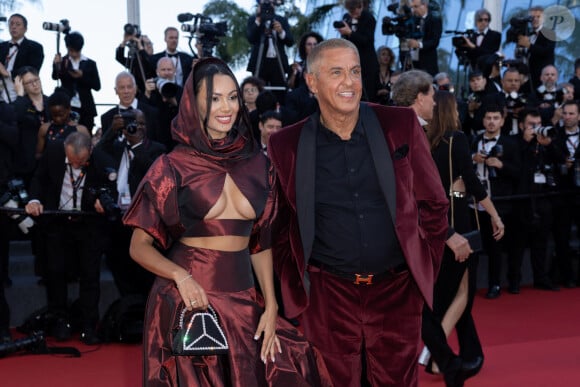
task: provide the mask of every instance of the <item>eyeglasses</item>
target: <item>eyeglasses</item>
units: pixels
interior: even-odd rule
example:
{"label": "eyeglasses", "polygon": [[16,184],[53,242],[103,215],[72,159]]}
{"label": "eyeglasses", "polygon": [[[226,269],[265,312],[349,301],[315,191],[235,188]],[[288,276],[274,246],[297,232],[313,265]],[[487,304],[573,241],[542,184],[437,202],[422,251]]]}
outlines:
{"label": "eyeglasses", "polygon": [[480,18],[476,21],[481,22],[488,22],[491,20],[488,18]]}
{"label": "eyeglasses", "polygon": [[29,81],[23,83],[23,85],[27,86],[29,85],[40,84],[40,79],[38,78],[34,79],[33,79]]}
{"label": "eyeglasses", "polygon": [[248,88],[244,88],[243,92],[246,93],[254,93],[258,92],[258,89],[255,87],[252,87]]}

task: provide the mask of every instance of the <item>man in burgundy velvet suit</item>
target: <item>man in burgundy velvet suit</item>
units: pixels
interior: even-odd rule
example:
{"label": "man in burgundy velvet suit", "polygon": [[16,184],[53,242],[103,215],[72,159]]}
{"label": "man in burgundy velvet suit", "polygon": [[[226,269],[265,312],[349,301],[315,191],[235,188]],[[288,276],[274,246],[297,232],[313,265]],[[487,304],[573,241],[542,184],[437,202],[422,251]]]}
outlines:
{"label": "man in burgundy velvet suit", "polygon": [[355,46],[345,39],[331,39],[318,44],[308,56],[306,82],[319,103],[321,112],[271,135],[268,152],[276,169],[279,198],[278,222],[273,232],[275,269],[280,278],[283,302],[287,317],[299,319],[306,336],[321,352],[336,386],[360,386],[363,358],[366,362],[366,378],[373,386],[417,386],[417,366],[420,338],[421,311],[424,303],[431,304],[433,287],[446,237],[448,204],[422,130],[412,109],[360,103],[362,88],[360,60]]}

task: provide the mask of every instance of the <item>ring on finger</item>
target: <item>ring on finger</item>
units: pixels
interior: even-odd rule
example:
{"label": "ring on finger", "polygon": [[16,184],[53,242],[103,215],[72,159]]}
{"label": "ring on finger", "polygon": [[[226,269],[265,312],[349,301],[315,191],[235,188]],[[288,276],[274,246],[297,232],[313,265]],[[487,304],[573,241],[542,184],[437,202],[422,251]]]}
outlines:
{"label": "ring on finger", "polygon": [[192,306],[193,306],[198,303],[197,302],[196,300],[190,300],[191,307]]}

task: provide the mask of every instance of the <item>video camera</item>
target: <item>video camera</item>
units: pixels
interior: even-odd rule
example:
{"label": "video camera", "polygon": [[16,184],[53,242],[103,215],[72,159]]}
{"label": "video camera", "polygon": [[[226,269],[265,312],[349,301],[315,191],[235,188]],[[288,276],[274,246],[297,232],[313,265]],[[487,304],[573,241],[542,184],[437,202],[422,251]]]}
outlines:
{"label": "video camera", "polygon": [[[181,30],[185,32],[190,32],[192,36],[196,35],[202,46],[203,54],[204,57],[208,57],[212,56],[212,50],[219,42],[218,38],[226,36],[227,28],[227,22],[223,22],[213,23],[211,18],[200,14],[182,13],[177,16],[178,21],[182,23]],[[190,21],[193,20],[193,24],[186,24],[186,22]]]}
{"label": "video camera", "polygon": [[124,25],[124,33],[127,35],[134,36],[138,38],[141,36],[141,33],[139,25],[135,24],[128,23]]}
{"label": "video camera", "polygon": [[510,27],[506,33],[506,42],[510,42],[517,43],[519,36],[529,36],[531,29],[530,23],[532,22],[532,17],[514,17],[510,19]]}
{"label": "video camera", "polygon": [[420,19],[414,16],[411,9],[407,4],[399,8],[399,3],[392,3],[386,8],[391,12],[398,16],[392,17],[384,16],[382,23],[382,35],[394,35],[401,39],[420,39],[424,36],[420,29]]}
{"label": "video camera", "polygon": [[45,22],[42,25],[43,29],[49,31],[54,31],[60,33],[68,34],[71,30],[69,20],[65,19],[63,19],[58,22],[59,23]]}
{"label": "video camera", "polygon": [[[0,206],[13,209],[17,209],[27,204],[29,200],[29,196],[26,190],[25,185],[22,179],[14,178],[7,182],[7,189],[0,197]],[[34,225],[34,221],[30,217],[25,214],[18,213],[14,213],[9,217],[17,223],[19,228],[24,234],[28,233],[30,228]]]}
{"label": "video camera", "polygon": [[452,33],[456,35],[452,37],[452,43],[455,48],[455,53],[461,64],[466,64],[469,60],[468,56],[469,54],[469,49],[465,41],[465,37],[466,38],[473,41],[477,33],[472,29],[468,29],[464,31],[449,30],[444,32],[448,33]]}
{"label": "video camera", "polygon": [[265,24],[266,28],[270,28],[270,23],[274,20],[275,12],[274,5],[278,6],[283,5],[284,1],[282,0],[273,0],[275,1],[267,0],[263,0],[260,5],[260,12],[259,16],[262,22]]}

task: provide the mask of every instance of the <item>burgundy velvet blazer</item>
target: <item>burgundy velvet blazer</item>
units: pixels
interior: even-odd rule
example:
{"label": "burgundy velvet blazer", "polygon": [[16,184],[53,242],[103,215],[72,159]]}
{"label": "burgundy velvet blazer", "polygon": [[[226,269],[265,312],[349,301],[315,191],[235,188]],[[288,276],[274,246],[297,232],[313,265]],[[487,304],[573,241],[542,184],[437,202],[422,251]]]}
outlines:
{"label": "burgundy velvet blazer", "polygon": [[[443,189],[423,131],[419,124],[415,113],[410,108],[388,107],[380,105],[361,103],[360,118],[365,129],[379,180],[395,226],[395,230],[411,273],[426,302],[432,305],[434,283],[439,268],[448,227],[447,215],[448,201]],[[319,119],[319,112],[272,135],[269,141],[268,152],[276,171],[279,201],[279,213],[274,226],[273,239],[274,268],[280,279],[283,302],[287,317],[292,318],[299,316],[308,305],[308,281],[305,270],[312,248],[315,227],[314,223],[316,130]]]}

